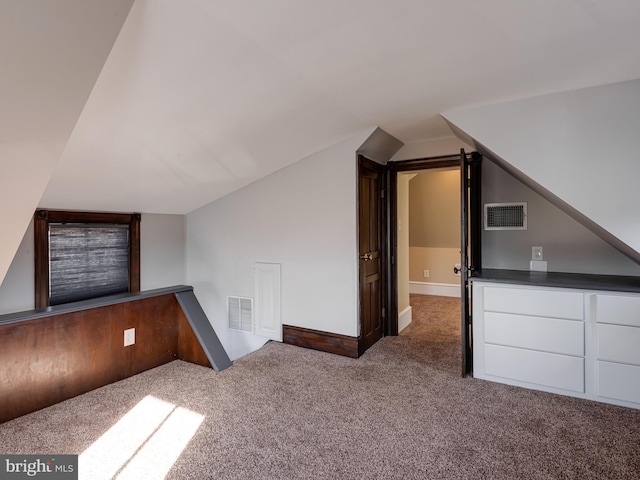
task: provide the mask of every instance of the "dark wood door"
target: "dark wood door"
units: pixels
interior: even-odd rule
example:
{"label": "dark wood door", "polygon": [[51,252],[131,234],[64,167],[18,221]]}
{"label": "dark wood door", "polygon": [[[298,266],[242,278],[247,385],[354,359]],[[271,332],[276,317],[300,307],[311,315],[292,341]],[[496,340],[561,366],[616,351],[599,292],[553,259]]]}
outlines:
{"label": "dark wood door", "polygon": [[383,181],[383,166],[360,156],[358,160],[359,166],[358,191],[359,211],[359,275],[360,333],[362,344],[362,351],[366,350],[382,337],[383,329],[383,304],[382,245],[383,212],[382,203]]}
{"label": "dark wood door", "polygon": [[471,329],[470,314],[470,307],[469,262],[469,163],[464,148],[460,150],[460,182],[461,201],[460,205],[461,233],[461,315],[461,336],[462,358],[462,377],[472,373]]}

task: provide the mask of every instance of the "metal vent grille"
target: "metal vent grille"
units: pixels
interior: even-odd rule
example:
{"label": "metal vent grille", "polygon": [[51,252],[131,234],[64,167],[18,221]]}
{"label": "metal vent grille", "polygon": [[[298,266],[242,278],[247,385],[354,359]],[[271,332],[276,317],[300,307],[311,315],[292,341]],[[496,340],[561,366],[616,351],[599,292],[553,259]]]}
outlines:
{"label": "metal vent grille", "polygon": [[228,313],[229,329],[238,330],[253,333],[253,298],[228,296]]}
{"label": "metal vent grille", "polygon": [[484,205],[484,218],[485,230],[527,230],[527,202],[513,202],[511,203],[493,203]]}

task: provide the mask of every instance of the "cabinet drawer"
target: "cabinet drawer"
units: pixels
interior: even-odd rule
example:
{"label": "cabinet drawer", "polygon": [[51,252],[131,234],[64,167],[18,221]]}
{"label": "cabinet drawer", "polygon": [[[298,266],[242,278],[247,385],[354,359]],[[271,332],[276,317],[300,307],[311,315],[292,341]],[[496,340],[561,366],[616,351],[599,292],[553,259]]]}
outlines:
{"label": "cabinet drawer", "polygon": [[485,374],[546,386],[564,389],[576,392],[584,392],[584,362],[583,358],[494,345],[484,345],[485,360]]}
{"label": "cabinet drawer", "polygon": [[640,297],[635,296],[611,295],[596,295],[596,321],[602,323],[607,323],[632,326],[640,327]]}
{"label": "cabinet drawer", "polygon": [[597,324],[597,359],[602,360],[640,365],[640,328],[616,325],[604,324]]}
{"label": "cabinet drawer", "polygon": [[577,356],[584,356],[584,323],[580,321],[489,312],[485,312],[484,342],[508,346],[524,348]]}
{"label": "cabinet drawer", "polygon": [[598,361],[597,370],[598,379],[597,381],[598,395],[609,398],[626,401],[640,403],[640,366],[628,365],[603,361]]}
{"label": "cabinet drawer", "polygon": [[521,289],[493,287],[484,287],[484,310],[496,312],[522,314],[535,316],[583,320],[583,294],[576,292],[545,290]]}

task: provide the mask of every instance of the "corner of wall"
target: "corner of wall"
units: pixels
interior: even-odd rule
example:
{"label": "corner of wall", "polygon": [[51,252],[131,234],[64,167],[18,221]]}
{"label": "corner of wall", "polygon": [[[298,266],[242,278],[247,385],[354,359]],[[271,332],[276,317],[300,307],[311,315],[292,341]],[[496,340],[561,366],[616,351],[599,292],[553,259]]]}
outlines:
{"label": "corner of wall", "polygon": [[356,153],[376,162],[384,165],[401,149],[404,144],[401,141],[389,134],[381,128],[377,127],[360,146],[357,150]]}
{"label": "corner of wall", "polygon": [[231,357],[236,358],[262,346],[267,339],[242,332],[231,331],[226,322],[226,296],[255,297],[253,269],[256,262],[279,263],[282,267],[281,289],[282,324],[291,326],[356,337],[358,333],[358,287],[356,174],[357,170],[356,151],[373,132],[366,130],[346,140],[300,160],[239,190],[189,213],[186,220],[187,282],[192,285],[202,306]]}

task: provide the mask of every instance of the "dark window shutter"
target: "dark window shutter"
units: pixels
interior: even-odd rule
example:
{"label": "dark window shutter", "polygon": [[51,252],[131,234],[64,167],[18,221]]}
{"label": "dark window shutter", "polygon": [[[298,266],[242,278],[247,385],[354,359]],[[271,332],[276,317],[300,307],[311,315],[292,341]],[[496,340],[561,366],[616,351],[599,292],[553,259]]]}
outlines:
{"label": "dark window shutter", "polygon": [[49,266],[50,304],[55,305],[128,291],[129,255],[129,225],[51,224],[49,226]]}

